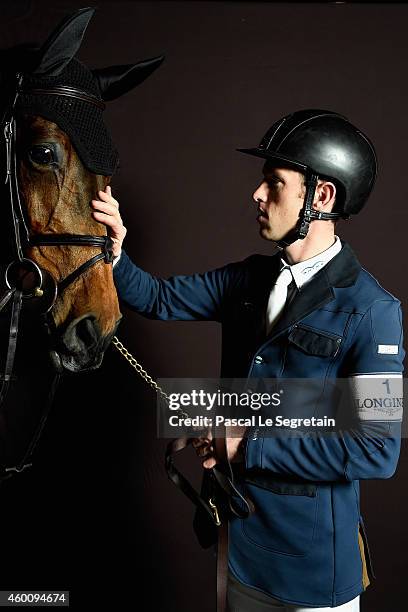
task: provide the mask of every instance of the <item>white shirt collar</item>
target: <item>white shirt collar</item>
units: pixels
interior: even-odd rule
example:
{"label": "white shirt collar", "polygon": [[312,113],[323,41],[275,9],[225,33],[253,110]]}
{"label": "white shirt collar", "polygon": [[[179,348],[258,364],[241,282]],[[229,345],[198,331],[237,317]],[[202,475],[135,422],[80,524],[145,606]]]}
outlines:
{"label": "white shirt collar", "polygon": [[281,266],[280,271],[285,268],[289,268],[291,272],[297,288],[300,290],[304,284],[311,280],[311,278],[333,258],[339,253],[342,247],[341,242],[338,236],[335,236],[335,242],[330,247],[319,254],[311,258],[293,265],[289,265],[285,260],[281,258]]}

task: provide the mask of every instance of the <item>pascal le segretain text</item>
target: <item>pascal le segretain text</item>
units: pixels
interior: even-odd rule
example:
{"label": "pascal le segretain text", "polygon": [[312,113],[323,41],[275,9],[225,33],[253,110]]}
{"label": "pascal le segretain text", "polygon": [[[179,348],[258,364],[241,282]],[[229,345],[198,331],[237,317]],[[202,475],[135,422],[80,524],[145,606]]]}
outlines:
{"label": "pascal le segretain text", "polygon": [[278,415],[273,418],[266,418],[259,414],[244,418],[227,418],[221,415],[213,417],[203,416],[199,415],[194,417],[184,417],[172,414],[169,418],[169,424],[173,427],[185,427],[204,428],[216,426],[235,427],[288,427],[294,429],[301,427],[335,427],[335,419],[326,417],[319,418],[315,417],[307,418],[289,418]]}

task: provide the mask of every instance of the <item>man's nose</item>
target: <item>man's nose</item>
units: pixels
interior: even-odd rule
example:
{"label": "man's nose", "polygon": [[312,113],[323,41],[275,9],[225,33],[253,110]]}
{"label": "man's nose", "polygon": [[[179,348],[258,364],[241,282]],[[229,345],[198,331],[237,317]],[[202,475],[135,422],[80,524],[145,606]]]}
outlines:
{"label": "man's nose", "polygon": [[267,196],[266,183],[264,180],[257,188],[254,192],[252,197],[253,197],[254,202],[258,204],[259,201],[263,202],[267,202]]}

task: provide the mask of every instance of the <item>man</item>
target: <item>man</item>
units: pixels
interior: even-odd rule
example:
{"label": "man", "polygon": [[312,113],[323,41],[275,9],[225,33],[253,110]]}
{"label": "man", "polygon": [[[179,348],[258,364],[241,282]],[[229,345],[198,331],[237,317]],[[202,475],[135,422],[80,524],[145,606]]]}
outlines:
{"label": "man", "polygon": [[[149,317],[167,320],[218,320],[223,326],[222,377],[236,378],[348,380],[354,396],[339,417],[346,426],[331,434],[318,433],[271,438],[255,427],[244,436],[227,438],[227,452],[230,462],[243,462],[243,481],[256,510],[247,518],[230,519],[229,578],[228,600],[230,612],[259,612],[269,610],[359,610],[359,596],[369,583],[370,567],[363,523],[359,511],[359,479],[391,477],[396,469],[400,448],[401,394],[403,351],[400,302],[380,286],[375,279],[362,268],[349,246],[333,233],[338,220],[360,212],[374,185],[377,169],[375,150],[366,136],[342,116],[328,111],[302,110],[278,120],[268,131],[257,148],[240,150],[264,159],[263,178],[253,197],[258,209],[260,235],[278,245],[282,251],[270,257],[256,255],[203,274],[157,279],[135,266],[120,248],[126,232],[109,189],[93,202],[95,219],[107,225],[115,241],[116,264],[113,272],[120,297],[132,308]],[[212,468],[218,461],[210,438],[196,439],[195,446],[205,468]],[[372,396],[384,395],[375,404]],[[200,519],[196,526],[200,537]]]}

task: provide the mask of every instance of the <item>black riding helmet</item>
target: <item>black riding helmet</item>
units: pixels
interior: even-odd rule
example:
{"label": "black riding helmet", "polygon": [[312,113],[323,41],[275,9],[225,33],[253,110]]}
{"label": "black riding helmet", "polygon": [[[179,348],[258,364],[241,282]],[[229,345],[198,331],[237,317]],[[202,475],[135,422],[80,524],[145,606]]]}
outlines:
{"label": "black riding helmet", "polygon": [[[238,151],[266,159],[283,167],[291,168],[305,174],[307,188],[301,217],[297,226],[282,242],[284,246],[306,236],[310,222],[314,219],[331,220],[346,218],[359,212],[365,204],[372,189],[377,175],[377,162],[374,147],[368,138],[342,115],[326,110],[307,109],[292,113],[275,122],[262,139],[258,147],[247,149],[238,149]],[[332,181],[337,187],[335,210],[330,213],[320,213],[312,208],[314,193],[318,178]]]}

